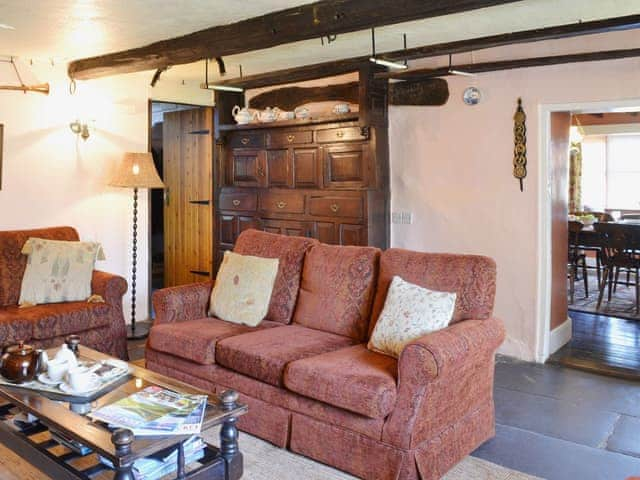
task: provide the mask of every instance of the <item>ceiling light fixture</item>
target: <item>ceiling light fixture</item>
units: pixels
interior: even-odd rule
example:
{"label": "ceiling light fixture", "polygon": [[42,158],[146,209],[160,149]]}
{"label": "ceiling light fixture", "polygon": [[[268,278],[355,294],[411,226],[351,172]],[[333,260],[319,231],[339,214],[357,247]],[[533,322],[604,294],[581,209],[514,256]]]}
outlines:
{"label": "ceiling light fixture", "polygon": [[13,30],[15,30],[15,27],[12,26],[7,24],[1,23],[0,24],[0,29]]}
{"label": "ceiling light fixture", "polygon": [[476,74],[452,68],[452,54],[449,54],[449,67],[447,73],[451,75],[463,76],[470,77],[474,77],[477,75]]}
{"label": "ceiling light fixture", "polygon": [[[379,58],[376,57],[375,38],[375,30],[372,26],[371,30],[372,40],[372,54],[368,61],[388,68],[397,69],[408,69],[406,58],[403,63],[396,62]],[[406,51],[406,34],[403,35],[404,41],[404,48]]]}
{"label": "ceiling light fixture", "polygon": [[[219,84],[213,84],[209,83],[208,78],[208,66],[209,60],[205,58],[205,82],[201,84],[201,89],[205,89],[217,91],[222,91],[235,92],[239,93],[244,92],[244,88],[229,85]],[[242,70],[242,65],[239,65],[240,80],[242,80],[243,75]]]}
{"label": "ceiling light fixture", "polygon": [[49,85],[48,83],[32,85],[26,85],[23,81],[21,76],[18,70],[14,57],[10,57],[9,60],[5,59],[0,59],[0,63],[7,63],[11,66],[10,70],[12,70],[15,75],[17,81],[16,84],[0,85],[0,90],[6,90],[21,91],[26,94],[28,92],[33,92],[42,93],[48,96],[49,92]]}

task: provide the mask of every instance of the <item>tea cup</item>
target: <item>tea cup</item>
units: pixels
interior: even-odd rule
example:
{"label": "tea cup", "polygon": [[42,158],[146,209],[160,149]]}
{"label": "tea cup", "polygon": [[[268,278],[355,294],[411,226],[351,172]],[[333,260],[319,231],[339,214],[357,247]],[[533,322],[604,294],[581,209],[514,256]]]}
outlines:
{"label": "tea cup", "polygon": [[70,366],[68,361],[65,359],[53,358],[47,361],[47,375],[50,380],[55,381],[61,381],[69,369]]}
{"label": "tea cup", "polygon": [[95,377],[94,369],[83,366],[77,366],[69,369],[67,373],[66,379],[68,384],[73,390],[78,391],[83,391],[90,387]]}

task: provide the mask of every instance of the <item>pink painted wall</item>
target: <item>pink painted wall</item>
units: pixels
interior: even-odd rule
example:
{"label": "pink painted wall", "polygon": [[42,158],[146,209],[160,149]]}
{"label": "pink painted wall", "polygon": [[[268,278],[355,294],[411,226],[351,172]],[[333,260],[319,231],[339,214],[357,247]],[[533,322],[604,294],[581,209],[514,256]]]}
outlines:
{"label": "pink painted wall", "polygon": [[[632,99],[640,99],[640,58],[536,68],[481,74],[475,78],[448,77],[452,97],[444,107],[390,107],[390,140],[392,211],[413,211],[413,225],[392,225],[392,246],[419,250],[459,252],[489,255],[498,262],[498,280],[495,314],[505,321],[508,336],[500,352],[531,360],[536,352],[536,324],[541,321],[537,306],[537,290],[540,262],[538,258],[539,176],[539,106],[547,104]],[[547,42],[533,48],[513,47],[512,58],[547,54],[559,54],[576,48],[581,40],[584,49],[629,48],[640,40],[640,32],[633,32],[568,41],[554,51]],[[518,182],[512,177],[513,117],[518,96],[523,97],[523,105],[528,116],[528,175],[523,193],[519,192]],[[472,85],[478,87],[483,95],[481,103],[470,108],[460,100],[464,89]],[[503,48],[496,56],[508,56]]]}

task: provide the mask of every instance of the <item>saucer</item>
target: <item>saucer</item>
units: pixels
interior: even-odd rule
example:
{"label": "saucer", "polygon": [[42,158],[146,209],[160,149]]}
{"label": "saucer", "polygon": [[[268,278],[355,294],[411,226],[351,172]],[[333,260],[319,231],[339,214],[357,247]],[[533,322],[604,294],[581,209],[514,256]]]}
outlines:
{"label": "saucer", "polygon": [[48,374],[46,373],[40,373],[37,378],[40,383],[51,386],[56,386],[62,383],[63,381],[62,379],[55,381],[49,378]]}
{"label": "saucer", "polygon": [[100,379],[96,376],[94,376],[87,386],[81,390],[74,390],[68,383],[64,382],[59,385],[60,390],[65,393],[73,395],[80,395],[88,393],[97,390],[101,385]]}

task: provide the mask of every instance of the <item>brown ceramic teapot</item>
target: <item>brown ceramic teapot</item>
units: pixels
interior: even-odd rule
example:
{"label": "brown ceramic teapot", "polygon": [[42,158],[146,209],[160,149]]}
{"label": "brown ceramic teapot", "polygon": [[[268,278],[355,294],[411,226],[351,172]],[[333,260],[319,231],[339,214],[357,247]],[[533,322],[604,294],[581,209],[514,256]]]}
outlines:
{"label": "brown ceramic teapot", "polygon": [[25,345],[23,341],[18,344],[10,346],[5,349],[3,354],[0,358],[0,373],[7,381],[15,383],[24,383],[32,380],[39,371],[41,364],[43,351],[35,348],[29,345]]}

